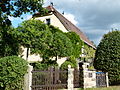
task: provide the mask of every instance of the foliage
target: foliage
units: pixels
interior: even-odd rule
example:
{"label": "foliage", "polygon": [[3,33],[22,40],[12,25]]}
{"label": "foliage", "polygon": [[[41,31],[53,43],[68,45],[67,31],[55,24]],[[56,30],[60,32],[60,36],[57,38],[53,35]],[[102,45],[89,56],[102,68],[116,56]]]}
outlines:
{"label": "foliage", "polygon": [[18,54],[19,46],[19,42],[18,44],[17,39],[15,39],[11,32],[12,31],[14,31],[14,28],[10,27],[3,27],[5,28],[0,27],[0,57],[2,57],[14,55],[18,55],[19,53]]}
{"label": "foliage", "polygon": [[[45,62],[51,58],[56,57],[56,61],[57,59],[57,57],[64,57],[69,56],[73,53],[71,53],[73,49],[72,43],[68,37],[67,37],[65,33],[63,33],[60,29],[56,28],[53,26],[48,26],[42,22],[41,21],[32,19],[33,20],[28,20],[21,23],[21,24],[16,30],[12,31],[12,35],[13,34],[20,44],[29,49],[30,47],[32,53],[40,54]],[[27,54],[28,56],[28,51],[29,51],[28,49]]]}
{"label": "foliage", "polygon": [[94,66],[89,66],[88,69],[91,70],[95,70]]}
{"label": "foliage", "polygon": [[68,69],[68,65],[71,65],[72,68],[76,68],[77,66],[77,62],[75,57],[73,56],[72,56],[66,60],[61,66],[60,69],[63,70],[67,70]]}
{"label": "foliage", "polygon": [[23,22],[22,22],[20,26],[18,26],[18,28],[12,32],[13,34],[20,44],[28,49],[27,53],[27,55],[30,47],[32,53],[41,54],[42,57],[43,54],[45,49],[46,50],[48,47],[49,42],[51,42],[52,36],[51,32],[50,32],[48,27],[42,22],[38,20],[28,20]]}
{"label": "foliage", "polygon": [[44,14],[47,12],[46,9],[44,9],[42,8],[43,0],[0,0],[0,26],[3,25],[11,25],[11,22],[8,17],[10,16],[15,17],[19,17],[23,14],[25,14],[29,12],[30,13],[34,13],[38,11],[39,12],[43,15]]}
{"label": "foliage", "polygon": [[66,33],[64,33],[58,28],[51,26],[49,26],[51,33],[52,31],[53,39],[52,41],[49,45],[49,49],[47,49],[45,54],[43,55],[46,55],[50,57],[56,57],[56,61],[57,60],[57,56],[60,57],[66,57],[71,55],[73,53],[71,53],[73,49],[72,44],[72,43],[69,38],[64,34]]}
{"label": "foliage", "polygon": [[52,66],[54,67],[59,65],[57,63],[56,61],[48,60],[46,61],[48,62],[36,62],[34,65],[34,69],[37,70],[43,70],[47,69]]}
{"label": "foliage", "polygon": [[26,61],[23,59],[19,57],[15,56],[6,56],[8,57],[1,58],[0,61],[0,90],[24,90],[22,89],[23,87],[23,81],[25,73],[27,73],[27,65],[28,65],[27,61]]}
{"label": "foliage", "polygon": [[82,53],[86,56],[85,57],[84,56],[85,60],[92,59],[94,59],[95,55],[95,50],[91,47],[85,44],[84,45],[84,52]]}
{"label": "foliage", "polygon": [[79,36],[80,35],[78,35],[74,32],[69,32],[65,34],[68,36],[66,37],[70,37],[69,38],[72,43],[73,48],[72,53],[72,55],[76,57],[76,58],[80,57],[81,51],[81,50],[83,43]]}
{"label": "foliage", "polygon": [[49,40],[47,37],[47,35],[48,31],[45,30],[48,30],[47,26],[42,22],[38,20],[26,20],[28,21],[23,21],[21,24],[21,26],[20,24],[16,30],[16,33],[15,31],[13,32],[16,37],[17,39],[18,37],[19,43],[20,41],[22,45],[26,47],[32,47],[32,44],[36,42],[36,40],[38,40],[37,43],[39,41],[41,44],[42,42],[41,41],[43,41],[47,38]]}
{"label": "foliage", "polygon": [[116,84],[120,83],[120,31],[111,31],[113,32],[109,32],[107,35],[106,33],[98,46],[96,51],[94,63],[94,67],[99,70],[102,70],[104,72],[108,72],[110,84]]}

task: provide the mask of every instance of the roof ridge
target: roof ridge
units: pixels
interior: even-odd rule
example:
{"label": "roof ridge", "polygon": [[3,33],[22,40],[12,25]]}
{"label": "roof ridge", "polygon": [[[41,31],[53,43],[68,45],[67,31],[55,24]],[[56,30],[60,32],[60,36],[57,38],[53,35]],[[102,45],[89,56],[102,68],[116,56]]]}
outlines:
{"label": "roof ridge", "polygon": [[[63,24],[66,29],[68,29],[58,15],[57,16],[55,12],[57,12],[60,16],[61,14],[62,19],[63,18],[72,25],[74,26],[74,29],[75,27],[77,32],[75,33],[81,33],[82,33],[82,34],[84,37],[85,38],[88,40],[85,40],[81,37],[83,36],[80,36],[80,34],[79,35],[84,42],[93,47],[94,48],[96,48],[93,44],[83,32],[76,26],[70,21],[66,18],[54,8],[55,7],[49,6],[55,11],[53,13],[55,14],[58,19],[59,17],[60,22]],[[70,30],[73,31],[75,32],[75,30]],[[88,42],[86,41],[89,40]],[[65,23],[66,23],[66,22],[65,21]]]}

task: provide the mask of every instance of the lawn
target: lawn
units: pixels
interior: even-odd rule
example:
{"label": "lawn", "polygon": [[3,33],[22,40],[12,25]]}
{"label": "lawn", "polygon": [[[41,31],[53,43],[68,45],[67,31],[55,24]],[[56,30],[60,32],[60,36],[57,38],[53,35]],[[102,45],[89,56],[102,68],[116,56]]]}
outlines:
{"label": "lawn", "polygon": [[109,87],[105,88],[107,87],[101,88],[92,88],[82,89],[78,89],[81,90],[120,90],[120,86],[111,86]]}

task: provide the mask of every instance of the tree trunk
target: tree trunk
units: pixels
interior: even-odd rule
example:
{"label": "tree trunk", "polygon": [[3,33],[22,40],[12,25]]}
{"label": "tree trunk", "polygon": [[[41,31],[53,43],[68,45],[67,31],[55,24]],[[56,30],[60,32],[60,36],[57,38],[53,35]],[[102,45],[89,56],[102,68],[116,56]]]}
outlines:
{"label": "tree trunk", "polygon": [[55,60],[57,63],[57,53],[56,56]]}
{"label": "tree trunk", "polygon": [[26,60],[28,60],[29,52],[29,48],[27,48]]}

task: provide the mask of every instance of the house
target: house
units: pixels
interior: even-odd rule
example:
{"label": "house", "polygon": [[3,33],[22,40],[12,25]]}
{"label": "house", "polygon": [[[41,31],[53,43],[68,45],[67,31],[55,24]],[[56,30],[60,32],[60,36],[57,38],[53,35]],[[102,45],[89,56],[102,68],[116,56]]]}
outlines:
{"label": "house", "polygon": [[64,32],[70,32],[68,31],[76,32],[84,42],[85,43],[91,47],[95,49],[97,48],[94,46],[94,45],[87,37],[80,29],[73,24],[60,13],[52,6],[49,6],[45,8],[48,10],[49,14],[48,14],[45,16],[41,16],[40,13],[37,13],[33,15],[34,18],[42,21],[48,24],[50,24],[54,26],[59,27],[59,29],[63,31]]}
{"label": "house", "polygon": [[[84,43],[84,44],[88,46],[94,50],[96,49],[96,48],[93,43],[89,40],[85,34],[77,27],[67,19],[65,18],[63,14],[59,13],[53,6],[49,6],[45,8],[48,10],[48,14],[47,14],[43,16],[42,17],[40,13],[38,13],[34,14],[33,17],[34,18],[38,20],[40,20],[44,22],[49,25],[49,24],[54,26],[57,27],[64,32],[69,32],[69,31],[77,33],[80,37],[81,39]],[[33,60],[34,62],[34,60],[38,61],[42,59],[38,58],[38,56],[31,55],[28,57],[28,61],[32,62],[30,61]],[[66,59],[67,58],[61,58],[59,61],[59,58],[57,62],[61,65]],[[84,45],[82,51],[83,54],[80,56],[83,57],[85,56],[84,51]],[[25,54],[23,57],[25,58]],[[25,50],[24,53],[26,52]]]}

